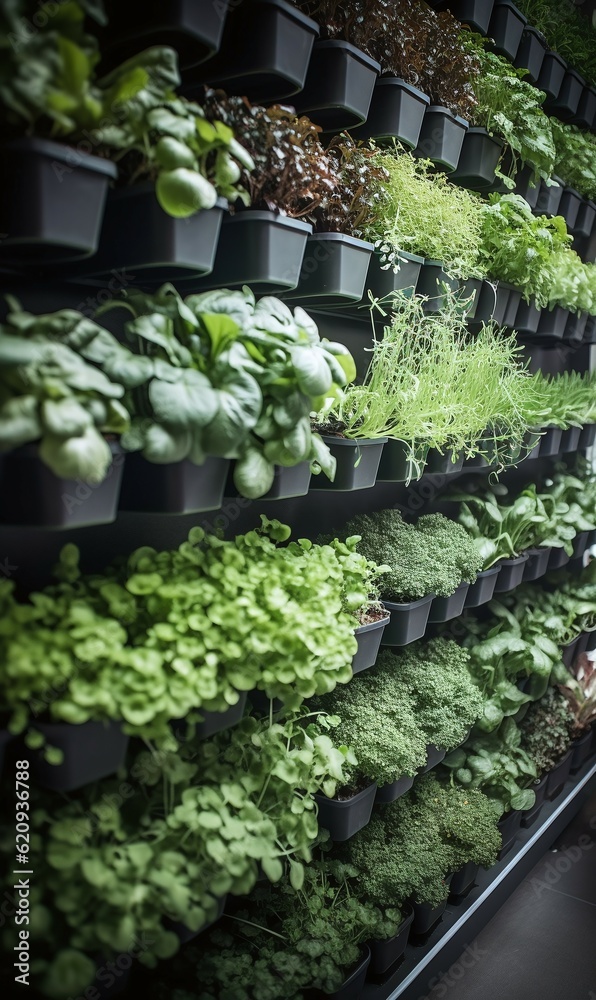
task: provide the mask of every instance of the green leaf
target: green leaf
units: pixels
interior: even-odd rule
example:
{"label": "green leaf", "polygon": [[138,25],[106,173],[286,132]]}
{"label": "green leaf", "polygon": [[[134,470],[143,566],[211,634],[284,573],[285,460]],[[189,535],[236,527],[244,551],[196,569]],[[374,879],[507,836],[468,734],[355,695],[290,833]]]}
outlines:
{"label": "green leaf", "polygon": [[274,465],[266,459],[258,449],[249,447],[241,458],[236,461],[234,471],[234,483],[240,495],[244,496],[250,499],[256,499],[266,494],[273,484],[274,478]]}
{"label": "green leaf", "polygon": [[149,384],[149,397],[157,421],[171,428],[187,429],[205,426],[215,417],[218,404],[217,396],[207,376],[193,369],[180,370],[176,383],[154,380]]}

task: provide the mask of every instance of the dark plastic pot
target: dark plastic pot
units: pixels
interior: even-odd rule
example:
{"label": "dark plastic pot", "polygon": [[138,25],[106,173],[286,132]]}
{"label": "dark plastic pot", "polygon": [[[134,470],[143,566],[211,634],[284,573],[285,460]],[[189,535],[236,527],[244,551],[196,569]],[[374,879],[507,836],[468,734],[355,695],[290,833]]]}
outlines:
{"label": "dark plastic pot", "polygon": [[505,593],[515,588],[522,582],[526,564],[528,560],[528,553],[524,552],[520,556],[510,559],[503,559],[499,561],[500,572],[495,587],[495,593]]}
{"label": "dark plastic pot", "polygon": [[560,306],[556,306],[552,309],[544,309],[541,311],[537,329],[537,335],[542,338],[546,338],[556,340],[562,340],[564,335],[568,319],[570,314],[568,310]]}
{"label": "dark plastic pot", "polygon": [[498,450],[497,443],[492,439],[482,439],[474,444],[478,452],[465,460],[463,470],[472,469],[486,469],[498,463]]}
{"label": "dark plastic pot", "polygon": [[536,205],[536,210],[539,214],[543,214],[552,217],[558,215],[564,188],[564,186],[558,179],[552,178],[556,182],[548,186],[544,180],[541,182],[539,194]]}
{"label": "dark plastic pot", "polygon": [[563,78],[559,92],[556,98],[550,101],[549,106],[549,112],[555,112],[556,115],[564,120],[568,120],[576,117],[580,100],[585,86],[585,82],[582,76],[575,70],[568,67]]}
{"label": "dark plastic pot", "polygon": [[465,457],[463,452],[457,455],[452,451],[445,451],[443,454],[436,449],[430,449],[427,455],[427,461],[425,471],[427,473],[437,475],[446,475],[458,472],[462,470]]}
{"label": "dark plastic pot", "polygon": [[344,234],[328,232],[312,234],[308,236],[301,269],[298,288],[283,297],[286,299],[304,301],[312,308],[319,308],[329,307],[346,302],[358,302],[363,298],[371,256],[374,248],[373,244]]}
{"label": "dark plastic pot", "polygon": [[577,112],[573,121],[580,127],[589,130],[593,128],[595,117],[596,119],[596,89],[587,83],[582,92],[578,105]]}
{"label": "dark plastic pot", "polygon": [[559,454],[561,445],[562,435],[563,432],[561,428],[549,427],[541,437],[539,454],[540,458],[549,457]]}
{"label": "dark plastic pot", "polygon": [[448,275],[440,261],[429,259],[424,259],[420,272],[416,291],[420,295],[428,296],[428,300],[422,304],[425,312],[440,312],[444,307],[444,295],[442,286],[446,285],[454,292],[458,290],[460,284],[458,280]]}
{"label": "dark plastic pot", "polygon": [[403,957],[407,944],[411,925],[414,918],[414,910],[406,903],[400,909],[405,916],[396,934],[390,939],[383,941],[374,940],[370,943],[371,957],[369,972],[375,976],[382,976]]}
{"label": "dark plastic pot", "polygon": [[497,858],[502,858],[515,841],[518,832],[520,828],[522,813],[518,810],[511,810],[497,823],[502,837],[502,847]]}
{"label": "dark plastic pot", "polygon": [[466,583],[461,583],[453,594],[448,597],[434,597],[429,615],[429,624],[437,624],[449,621],[460,616],[463,611],[470,584]]}
{"label": "dark plastic pot", "polygon": [[573,188],[565,187],[562,193],[558,214],[564,217],[569,230],[573,230],[577,221],[579,210],[583,200],[580,194]]}
{"label": "dark plastic pot", "polygon": [[487,35],[493,40],[495,51],[511,60],[515,59],[521,42],[522,36],[527,20],[514,4],[505,0],[497,0],[494,5]]}
{"label": "dark plastic pot", "polygon": [[82,153],[66,145],[39,138],[22,138],[2,144],[0,159],[0,231],[4,234],[0,244],[0,259],[11,264],[52,263],[81,259],[92,255],[97,249],[109,182],[117,176],[117,169],[110,160]]}
{"label": "dark plastic pot", "polygon": [[512,286],[510,286],[503,321],[503,325],[511,328],[515,327],[517,314],[521,301],[521,292]]}
{"label": "dark plastic pot", "polygon": [[544,576],[547,571],[551,549],[548,547],[542,548],[538,547],[536,548],[531,548],[527,550],[528,558],[524,568],[523,579],[523,583],[536,581]]}
{"label": "dark plastic pot", "polygon": [[583,736],[573,742],[572,747],[573,752],[570,772],[573,774],[577,773],[588,759],[591,757],[594,751],[593,744],[593,736],[591,730],[587,730]]}
{"label": "dark plastic pot", "polygon": [[546,798],[552,800],[559,795],[570,775],[573,759],[573,750],[569,750],[552,770],[549,774],[546,789]]}
{"label": "dark plastic pot", "polygon": [[546,52],[546,41],[542,33],[533,27],[526,25],[523,30],[522,36],[514,62],[516,67],[527,69],[526,81],[536,84],[541,70]]}
{"label": "dark plastic pot", "polygon": [[524,828],[531,826],[538,816],[543,806],[545,800],[548,775],[544,775],[541,779],[533,784],[532,788],[535,792],[536,797],[534,806],[529,810],[523,812],[521,818],[521,826]]}
{"label": "dark plastic pot", "polygon": [[573,559],[577,559],[582,558],[589,544],[591,533],[590,531],[583,531],[576,535],[573,541]]}
{"label": "dark plastic pot", "polygon": [[310,489],[314,491],[334,491],[349,492],[374,487],[386,438],[354,440],[323,435],[323,440],[328,446],[337,463],[335,479],[332,483],[323,473],[311,477]]}
{"label": "dark plastic pot", "polygon": [[419,281],[420,272],[423,264],[423,258],[416,255],[400,252],[399,267],[396,273],[392,268],[382,269],[377,254],[371,256],[365,287],[370,290],[376,298],[382,299],[397,292],[403,292],[407,290],[409,298],[416,289]]}
{"label": "dark plastic pot", "polygon": [[186,514],[219,509],[223,500],[224,490],[230,466],[230,460],[209,456],[203,465],[199,466],[188,460],[163,465],[149,462],[139,452],[127,455],[119,504],[119,510],[153,513]]}
{"label": "dark plastic pot", "polygon": [[522,300],[518,306],[513,323],[506,323],[519,333],[527,335],[532,335],[537,333],[541,318],[542,310],[531,300],[529,304]]}
{"label": "dark plastic pot", "polygon": [[371,958],[371,952],[369,947],[365,944],[362,958],[354,969],[338,990],[330,994],[320,992],[316,993],[320,1000],[360,1000],[364,986],[367,972]]}
{"label": "dark plastic pot", "polygon": [[339,842],[347,840],[369,823],[377,789],[376,783],[374,783],[347,800],[330,799],[321,794],[314,794],[318,805],[318,813],[319,825],[329,831],[332,840]]}
{"label": "dark plastic pot", "polygon": [[414,917],[411,930],[413,934],[420,935],[427,934],[441,918],[446,908],[447,899],[437,906],[433,907],[429,904],[425,903],[422,904],[413,902]]}
{"label": "dark plastic pot", "polygon": [[403,646],[423,637],[427,626],[433,595],[428,595],[416,601],[402,604],[384,600],[383,603],[391,615],[390,621],[386,628],[383,638],[383,644],[391,646]]}
{"label": "dark plastic pot", "polygon": [[396,77],[381,77],[375,84],[366,124],[356,130],[356,137],[365,139],[372,138],[381,143],[388,141],[397,140],[409,148],[415,148],[418,144],[426,110],[430,104],[430,98],[415,87]]}
{"label": "dark plastic pot", "polygon": [[344,40],[317,40],[314,45],[304,87],[292,102],[299,114],[306,114],[325,131],[331,131],[335,134],[358,125],[367,120],[376,80],[381,69],[380,64],[355,46]]}
{"label": "dark plastic pot", "polygon": [[442,0],[439,4],[433,4],[438,10],[448,9],[460,22],[468,25],[475,31],[483,35],[487,35],[493,7],[493,0]]}
{"label": "dark plastic pot", "polygon": [[0,524],[63,529],[111,523],[116,519],[120,489],[125,457],[118,445],[112,444],[113,461],[103,482],[97,485],[89,485],[80,481],[60,479],[39,459],[38,446],[33,444],[24,446],[3,456],[2,467],[3,488],[0,494]]}
{"label": "dark plastic pot", "polygon": [[470,585],[464,604],[464,608],[477,608],[489,602],[493,596],[498,576],[500,572],[500,566],[495,566],[478,574],[476,581]]}
{"label": "dark plastic pot", "polygon": [[496,286],[496,300],[492,320],[499,326],[503,326],[505,322],[505,318],[510,298],[513,296],[517,297],[518,293],[511,285],[499,281]]}
{"label": "dark plastic pot", "polygon": [[558,97],[565,75],[567,67],[565,60],[561,58],[558,54],[550,50],[546,50],[537,84],[538,89],[546,93],[547,99],[554,100]]}
{"label": "dark plastic pot", "polygon": [[378,788],[376,794],[375,803],[389,804],[395,801],[410,790],[414,782],[414,777],[404,775],[395,781]]}
{"label": "dark plastic pot", "polygon": [[184,69],[204,61],[218,50],[228,7],[228,0],[178,0],[165,4],[159,0],[129,0],[125,3],[111,0],[107,6],[109,18],[109,32],[105,33],[101,51],[106,53],[111,66],[115,66],[126,59],[154,46],[169,46],[177,52],[180,67]]}
{"label": "dark plastic pot", "polygon": [[468,129],[468,122],[445,107],[434,105],[429,105],[426,110],[419,137],[416,153],[447,171],[455,170],[458,164],[465,134]]}
{"label": "dark plastic pot", "polygon": [[275,466],[274,482],[270,490],[263,496],[259,498],[259,502],[269,500],[287,499],[308,495],[311,475],[309,462],[304,462],[292,467]]}
{"label": "dark plastic pot", "polygon": [[374,622],[357,627],[355,631],[358,647],[352,662],[352,672],[355,674],[371,667],[375,664],[385,629],[389,621],[389,616]]}
{"label": "dark plastic pot", "polygon": [[424,774],[436,767],[446,756],[446,750],[437,748],[437,747],[431,744],[426,747],[427,753],[427,760],[425,765],[420,769],[420,773]]}
{"label": "dark plastic pot", "polygon": [[571,345],[578,345],[582,342],[588,318],[587,313],[574,314],[569,312],[564,333],[564,340]]}
{"label": "dark plastic pot", "polygon": [[308,238],[312,231],[310,224],[266,211],[246,210],[224,217],[213,270],[208,276],[197,281],[197,291],[221,287],[238,288],[247,283],[256,294],[267,294],[295,288],[299,281]]}
{"label": "dark plastic pot", "polygon": [[304,87],[314,42],[319,33],[318,25],[286,0],[253,0],[235,6],[232,14],[226,20],[220,50],[201,72],[201,79],[218,86],[231,94],[246,96],[254,103],[279,100],[295,94]]}
{"label": "dark plastic pot", "polygon": [[43,751],[28,751],[31,764],[31,775],[36,784],[51,790],[69,792],[111,775],[123,765],[126,755],[129,739],[123,732],[119,723],[88,722],[77,725],[65,723],[45,723],[35,722],[32,727],[44,735],[47,746],[62,750],[65,759],[61,765],[48,764],[43,758]]}
{"label": "dark plastic pot", "polygon": [[465,894],[472,886],[479,871],[479,866],[471,861],[463,866],[459,871],[454,874],[450,884],[450,899],[457,899]]}
{"label": "dark plastic pot", "polygon": [[185,944],[194,939],[216,923],[223,915],[228,896],[227,898],[227,894],[218,900],[216,914],[213,919],[203,926],[197,931],[193,931],[186,925],[183,922],[170,920],[169,918],[164,918],[164,925],[167,930],[171,931],[177,935],[181,944]]}
{"label": "dark plastic pot", "polygon": [[[230,707],[223,712],[200,710],[202,720],[194,725],[195,738],[201,740],[207,739],[236,725],[242,720],[245,710],[247,699],[247,692],[242,692],[236,705]],[[188,726],[183,718],[172,723],[172,729],[175,736],[179,739],[184,740]]]}
{"label": "dark plastic pot", "polygon": [[561,441],[560,452],[563,453],[575,452],[578,447],[581,434],[581,427],[571,427],[563,431]]}
{"label": "dark plastic pot", "polygon": [[596,440],[596,424],[590,424],[583,427],[580,436],[578,447],[579,450],[583,450],[593,446],[593,445]]}
{"label": "dark plastic pot", "polygon": [[571,558],[562,547],[552,547],[550,555],[548,568],[549,572],[562,568],[569,562]]}
{"label": "dark plastic pot", "polygon": [[412,445],[400,440],[388,440],[384,445],[376,481],[383,482],[407,482],[420,477],[424,469],[428,452],[428,446],[414,444],[414,460],[412,460]]}
{"label": "dark plastic pot", "polygon": [[581,636],[577,636],[573,641],[562,647],[561,654],[562,661],[567,668],[570,668],[576,658],[577,650]]}
{"label": "dark plastic pot", "polygon": [[585,345],[590,344],[596,344],[596,317],[588,316],[585,329],[582,343]]}
{"label": "dark plastic pot", "polygon": [[464,187],[475,190],[480,189],[494,180],[496,170],[504,145],[503,141],[491,135],[483,128],[472,127],[468,129],[464,136],[463,143],[457,166],[450,179]]}
{"label": "dark plastic pot", "polygon": [[85,267],[86,274],[105,275],[125,269],[132,270],[127,283],[133,283],[137,271],[142,273],[141,280],[160,282],[177,280],[207,274],[213,269],[222,221],[228,203],[221,198],[213,209],[201,211],[186,219],[173,218],[163,210],[156,199],[154,185],[143,183],[111,192],[107,203],[98,252]]}
{"label": "dark plastic pot", "polygon": [[[489,323],[495,316],[498,300],[499,286],[486,280],[483,280],[476,296],[472,315],[468,313],[467,320],[472,327],[479,327],[485,323]],[[503,305],[503,313],[506,303],[506,298],[509,293],[505,288],[502,295]]]}
{"label": "dark plastic pot", "polygon": [[458,290],[458,298],[463,307],[467,321],[474,320],[482,288],[484,283],[482,279],[474,278],[470,278],[462,282]]}
{"label": "dark plastic pot", "polygon": [[514,193],[518,194],[526,200],[532,209],[536,207],[540,192],[541,182],[539,178],[536,184],[534,180],[533,170],[528,166],[524,166],[518,171],[515,177],[515,186]]}
{"label": "dark plastic pot", "polygon": [[590,237],[596,221],[596,203],[590,200],[582,199],[579,207],[575,224],[573,227],[573,235],[576,237]]}

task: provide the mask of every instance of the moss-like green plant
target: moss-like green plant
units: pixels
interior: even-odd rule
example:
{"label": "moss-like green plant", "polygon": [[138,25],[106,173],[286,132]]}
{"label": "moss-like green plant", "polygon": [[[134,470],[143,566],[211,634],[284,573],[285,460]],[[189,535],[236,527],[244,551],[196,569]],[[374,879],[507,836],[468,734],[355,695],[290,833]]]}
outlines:
{"label": "moss-like green plant", "polygon": [[567,698],[557,688],[549,688],[543,698],[531,705],[521,724],[522,739],[521,746],[533,762],[539,776],[552,769],[567,752],[572,740],[575,723],[575,719]]}

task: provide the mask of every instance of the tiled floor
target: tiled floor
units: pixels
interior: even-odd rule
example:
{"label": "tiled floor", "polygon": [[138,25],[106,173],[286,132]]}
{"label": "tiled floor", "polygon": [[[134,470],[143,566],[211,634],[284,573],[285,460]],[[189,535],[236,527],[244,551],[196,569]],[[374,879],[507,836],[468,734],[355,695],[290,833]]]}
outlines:
{"label": "tiled floor", "polygon": [[558,841],[467,950],[461,961],[454,964],[425,1000],[596,1000],[596,796],[591,799]]}

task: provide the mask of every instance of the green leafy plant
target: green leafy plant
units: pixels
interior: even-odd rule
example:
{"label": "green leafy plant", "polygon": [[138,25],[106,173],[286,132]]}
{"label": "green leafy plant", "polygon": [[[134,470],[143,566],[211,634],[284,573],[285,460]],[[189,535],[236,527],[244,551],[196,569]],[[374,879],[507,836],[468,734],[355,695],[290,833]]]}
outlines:
{"label": "green leafy plant", "polygon": [[530,23],[539,29],[546,37],[549,46],[555,50],[573,66],[586,76],[589,81],[596,82],[596,43],[594,39],[592,26],[572,0],[520,0],[519,8],[527,17]]}
{"label": "green leafy plant", "polygon": [[368,559],[388,565],[390,569],[382,585],[384,597],[390,600],[412,601],[432,593],[441,596],[450,596],[462,582],[473,582],[482,564],[473,542],[461,526],[439,514],[422,515],[413,525],[404,521],[399,511],[389,508],[369,515],[356,515],[339,534],[348,537],[355,533],[361,536],[360,550]]}
{"label": "green leafy plant", "polygon": [[534,762],[522,746],[522,732],[512,718],[506,718],[498,729],[493,732],[472,737],[463,747],[455,750],[444,759],[443,765],[451,771],[453,781],[467,790],[480,789],[498,805],[500,814],[513,810],[530,810],[535,803],[535,792],[526,785],[537,778],[537,770]]}
{"label": "green leafy plant", "polygon": [[531,705],[521,723],[522,741],[521,745],[535,765],[539,777],[545,772],[550,771],[566,753],[570,747],[574,725],[574,717],[569,703],[565,695],[555,688],[551,686],[542,698]]}
{"label": "green leafy plant", "polygon": [[382,164],[380,151],[360,142],[356,142],[346,133],[333,139],[327,148],[327,153],[335,167],[337,178],[333,193],[314,210],[310,217],[317,232],[337,232],[367,239],[370,228],[381,213],[388,209],[387,187],[388,173]]}
{"label": "green leafy plant", "polygon": [[556,157],[554,167],[555,172],[567,185],[572,187],[587,198],[596,198],[596,165],[594,157],[596,149],[596,139],[591,132],[583,132],[576,126],[564,123],[552,118],[551,122],[556,148]]}

